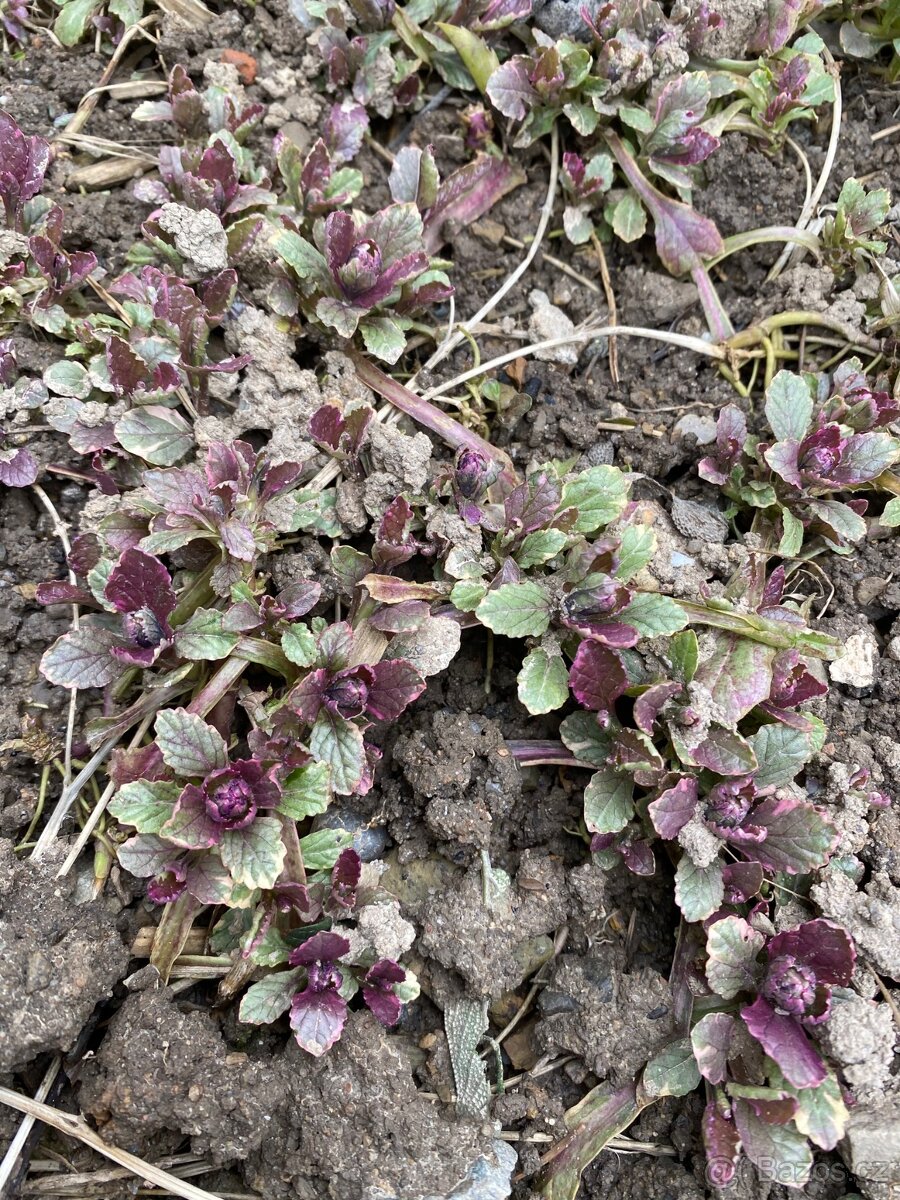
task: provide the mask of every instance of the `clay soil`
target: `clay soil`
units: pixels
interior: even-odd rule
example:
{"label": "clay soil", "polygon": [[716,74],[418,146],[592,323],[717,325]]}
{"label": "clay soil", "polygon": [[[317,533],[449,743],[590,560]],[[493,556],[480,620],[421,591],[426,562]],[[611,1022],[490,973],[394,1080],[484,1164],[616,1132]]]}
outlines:
{"label": "clay soil", "polygon": [[[116,870],[101,899],[90,902],[91,859],[63,884],[52,879],[61,852],[38,866],[11,854],[36,809],[40,769],[17,744],[26,717],[58,743],[65,729],[69,695],[42,682],[36,667],[43,649],[69,625],[66,609],[43,610],[32,601],[36,582],[62,576],[62,552],[51,522],[30,492],[5,492],[0,510],[0,846],[0,1080],[33,1094],[56,1053],[67,1056],[51,1102],[87,1115],[107,1139],[164,1165],[200,1163],[199,1184],[214,1192],[281,1199],[448,1194],[501,1128],[517,1158],[513,1195],[528,1197],[542,1155],[561,1130],[563,1113],[599,1079],[625,1078],[673,1035],[674,1021],[666,983],[678,924],[664,867],[650,880],[592,867],[577,836],[582,789],[577,775],[549,767],[518,772],[504,748],[504,738],[553,736],[515,700],[516,650],[500,644],[488,679],[484,633],[466,633],[461,654],[383,739],[384,759],[377,785],[347,818],[366,825],[390,865],[385,881],[418,933],[412,957],[424,990],[391,1035],[361,1014],[332,1054],[318,1062],[303,1056],[282,1030],[247,1030],[228,1006],[214,1007],[215,983],[159,992],[128,948],[153,915],[137,884]],[[717,504],[694,470],[712,416],[736,395],[711,366],[671,348],[619,339],[619,384],[613,384],[606,354],[583,355],[575,368],[531,362],[525,373],[532,409],[492,431],[520,466],[538,455],[613,463],[639,474],[635,495],[670,509],[677,499]],[[900,666],[885,649],[900,632],[900,562],[896,542],[882,541],[853,556],[822,561],[822,629],[844,636],[868,624],[883,650],[871,688],[833,687],[827,713],[831,740],[814,768],[825,780],[832,757],[868,767],[883,790],[900,797]],[[698,1133],[700,1097],[655,1104],[627,1134],[663,1149],[661,1154],[604,1152],[586,1173],[579,1196],[690,1200],[706,1195]],[[281,0],[261,0],[253,6],[228,9],[199,33],[164,19],[158,56],[199,76],[206,61],[233,47],[256,57],[259,75],[247,94],[271,103],[265,84],[285,68],[304,71],[303,35]],[[738,135],[729,135],[695,201],[725,235],[760,224],[792,223],[803,202],[803,175],[793,155],[771,159]],[[536,977],[542,987],[504,1049],[503,1074],[518,1079],[494,1103],[492,1126],[457,1118],[449,1101],[455,1090],[439,1010],[448,997],[488,995],[495,1032],[517,1011]],[[83,48],[62,54],[45,41],[19,61],[0,61],[0,102],[27,132],[47,136],[98,79],[105,62]],[[462,229],[452,241],[457,312],[475,311],[519,252],[495,239],[534,230],[546,188],[546,160],[535,150],[526,162],[530,181],[494,208],[489,227]],[[50,172],[50,193],[66,208],[69,248],[91,248],[109,271],[120,270],[148,209],[134,200],[129,183],[103,192],[67,192],[65,155]],[[702,333],[702,314],[693,287],[662,275],[643,244],[609,251],[620,321]],[[834,181],[856,174],[875,186],[900,180],[900,141],[870,142],[871,130],[890,125],[896,98],[873,77],[847,69],[844,123]],[[808,265],[790,269],[767,291],[761,284],[777,252],[765,247],[731,258],[716,281],[736,328],[792,304],[834,303],[834,286]],[[727,578],[736,561],[716,524],[692,523],[684,514],[670,532],[686,566],[673,567],[672,587]],[[527,323],[530,291],[538,287],[577,321],[605,308],[604,296],[540,256],[501,314]],[[52,1196],[52,1171],[106,1172],[111,1164],[38,1126],[15,1185],[29,1195],[37,1172]],[[900,884],[900,823],[893,809],[872,820],[862,860]],[[456,115],[446,108],[415,119],[406,135],[418,144],[432,143],[445,170],[460,160]],[[515,881],[509,916],[493,917],[481,903],[481,849]],[[134,140],[133,101],[102,100],[86,131],[113,140]],[[46,485],[64,521],[76,527],[87,489],[53,479]],[[113,1197],[135,1193],[125,1172],[62,1194]],[[385,164],[367,149],[361,159],[374,204],[387,198]],[[559,241],[552,248],[579,276],[598,280],[595,260]],[[828,131],[804,126],[798,135],[817,174]],[[37,446],[43,461],[65,462],[65,445],[47,438]],[[0,1105],[0,1149],[19,1121]],[[469,365],[464,349],[441,366],[448,378]],[[776,1196],[777,1185],[743,1181],[746,1195]],[[484,337],[483,359],[510,348],[501,337]],[[844,1184],[816,1183],[809,1195],[842,1196]],[[388,143],[408,119],[375,131]],[[292,116],[289,96],[268,135]],[[157,126],[142,126],[139,139],[152,148]],[[315,367],[315,353],[305,347],[300,367]]]}

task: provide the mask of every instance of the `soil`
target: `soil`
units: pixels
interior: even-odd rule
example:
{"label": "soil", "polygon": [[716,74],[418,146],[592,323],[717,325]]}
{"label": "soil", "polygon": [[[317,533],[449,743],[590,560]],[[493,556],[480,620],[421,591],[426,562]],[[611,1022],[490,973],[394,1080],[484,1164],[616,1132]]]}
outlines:
{"label": "soil", "polygon": [[[678,925],[667,866],[648,879],[585,862],[578,773],[557,768],[517,769],[505,739],[554,735],[553,723],[530,717],[515,698],[516,651],[498,642],[490,675],[485,633],[468,631],[450,668],[430,677],[427,693],[381,738],[384,755],[376,787],[338,815],[388,865],[382,881],[417,934],[410,957],[424,990],[390,1035],[367,1013],[355,1013],[337,1047],[320,1061],[303,1054],[283,1030],[247,1029],[215,1001],[215,984],[163,990],[127,949],[151,909],[120,884],[92,900],[91,867],[58,883],[52,877],[70,839],[38,866],[12,853],[35,814],[42,764],[59,755],[69,698],[38,675],[39,655],[70,623],[69,610],[34,603],[35,583],[63,576],[64,560],[52,522],[29,491],[6,491],[0,509],[0,835],[0,918],[0,1084],[17,1080],[32,1093],[53,1052],[70,1053],[64,1104],[87,1113],[106,1139],[153,1160],[189,1149],[220,1170],[201,1180],[211,1191],[252,1192],[268,1200],[412,1200],[434,1196],[505,1196],[486,1188],[510,1152],[495,1137],[501,1123],[518,1155],[513,1196],[530,1197],[548,1139],[559,1137],[564,1111],[597,1082],[630,1076],[677,1028],[667,980]],[[635,495],[659,514],[665,537],[657,576],[680,595],[720,586],[742,559],[741,549],[723,545],[717,493],[695,476],[704,419],[737,396],[709,362],[655,343],[619,338],[617,385],[606,352],[583,354],[574,370],[530,360],[526,372],[530,411],[492,431],[518,465],[548,456],[614,463],[638,475]],[[833,685],[825,710],[830,740],[810,771],[811,789],[826,789],[834,762],[868,768],[875,785],[900,797],[900,579],[900,546],[884,539],[848,557],[831,556],[803,578],[823,611],[817,627],[844,639],[865,625],[878,645],[872,686]],[[258,59],[258,78],[247,94],[270,105],[262,143],[287,123],[311,130],[323,107],[307,86],[307,49],[286,0],[263,0],[220,13],[200,31],[163,16],[158,51],[165,64],[183,63],[195,78],[228,47],[247,51]],[[296,458],[296,427],[334,389],[348,387],[346,359],[295,356],[290,342],[250,308],[229,334],[229,349],[254,352],[256,361],[197,433],[201,440],[247,433]],[[647,1200],[689,1200],[706,1195],[699,1141],[700,1099],[664,1100],[643,1113],[627,1136],[664,1146],[663,1155],[602,1153],[584,1175],[578,1200],[622,1195]],[[696,205],[728,235],[757,225],[791,223],[803,203],[804,175],[794,155],[771,157],[733,133],[710,162]],[[498,1098],[489,1124],[458,1116],[441,1009],[462,997],[487,1000],[497,1030],[519,1010],[535,977],[542,983],[535,1001],[503,1049],[506,1076],[563,1057],[563,1066],[521,1080]],[[21,60],[0,60],[0,104],[29,132],[48,136],[100,76],[105,60],[81,48],[61,57],[46,41]],[[534,150],[527,159],[528,182],[496,205],[487,224],[453,231],[445,252],[453,258],[457,313],[472,313],[497,288],[497,238],[533,231],[547,186],[546,161]],[[806,264],[785,272],[773,290],[762,283],[780,249],[762,246],[729,258],[715,273],[716,286],[737,328],[790,303],[816,309],[857,303],[854,293]],[[48,193],[65,208],[70,249],[92,249],[109,272],[120,271],[147,211],[125,186],[81,194],[65,190],[74,157],[63,151],[49,175]],[[621,322],[703,333],[697,289],[662,273],[645,244],[615,244],[607,254]],[[890,124],[897,95],[851,68],[844,73],[844,125],[827,201],[850,174],[884,185],[900,177],[900,141],[870,142],[872,130]],[[895,807],[861,818],[859,854],[866,866],[865,892],[827,896],[884,968],[872,905],[900,914],[900,817]],[[500,314],[520,328],[528,326],[530,292],[540,288],[576,322],[607,310],[605,297],[539,256]],[[382,132],[434,147],[443,171],[464,160],[458,113],[446,106]],[[88,122],[88,133],[153,148],[162,136],[157,126],[131,124],[133,102],[105,98]],[[321,543],[306,539],[271,565],[278,584],[322,574],[328,561]],[[88,490],[75,481],[46,485],[63,521],[75,527]],[[359,158],[373,204],[388,201],[385,163],[367,147]],[[594,251],[554,241],[553,252],[589,281],[598,277]],[[793,128],[816,176],[829,131],[801,123]],[[485,906],[483,852],[510,884],[494,905]],[[732,1194],[779,1198],[785,1190],[743,1177]],[[32,447],[43,462],[65,463],[63,440],[40,439]],[[466,344],[441,366],[442,379],[471,365]],[[501,336],[479,338],[483,361],[511,347]],[[18,1124],[0,1106],[0,1143]],[[826,1200],[841,1193],[818,1181],[807,1193]],[[78,1169],[98,1169],[102,1160],[78,1150]],[[345,504],[377,508],[377,497],[348,495]],[[131,68],[152,67],[156,60],[150,43]],[[131,1182],[108,1183],[107,1197],[131,1194]]]}

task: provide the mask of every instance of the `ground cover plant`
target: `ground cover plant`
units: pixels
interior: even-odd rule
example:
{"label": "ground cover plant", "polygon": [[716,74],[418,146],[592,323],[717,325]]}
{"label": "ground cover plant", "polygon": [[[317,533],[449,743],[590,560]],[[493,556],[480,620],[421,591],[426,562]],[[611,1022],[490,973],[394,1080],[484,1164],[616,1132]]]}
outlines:
{"label": "ground cover plant", "polygon": [[[288,1037],[303,1071],[405,1040],[413,1028],[445,1029],[459,1120],[487,1117],[493,1089],[481,1053],[497,1058],[496,1109],[523,1123],[508,1077],[584,1060],[554,1099],[556,1127],[512,1136],[542,1147],[518,1182],[553,1200],[608,1192],[605,1148],[640,1152],[626,1132],[681,1103],[693,1142],[679,1157],[715,1189],[750,1177],[802,1189],[852,1136],[872,1089],[839,1039],[854,1002],[882,1032],[876,1075],[893,1053],[894,959],[871,929],[890,920],[897,879],[866,838],[891,812],[896,773],[885,751],[842,754],[831,725],[841,684],[862,696],[874,685],[854,656],[895,641],[888,578],[866,603],[874,635],[822,620],[831,576],[890,549],[900,513],[895,210],[865,169],[833,177],[842,101],[837,52],[896,75],[890,4],[849,13],[770,3],[733,53],[718,49],[728,20],[710,7],[629,3],[586,9],[563,25],[527,0],[477,5],[306,3],[281,17],[304,43],[302,69],[263,96],[233,62],[159,59],[148,87],[139,53],[123,93],[129,131],[152,138],[153,160],[127,193],[135,215],[116,257],[86,243],[55,180],[66,147],[0,111],[0,479],[12,504],[35,496],[64,555],[28,588],[27,602],[67,621],[42,643],[35,678],[68,708],[54,733],[30,714],[2,749],[37,765],[39,784],[13,848],[39,865],[71,826],[62,878],[89,852],[93,901],[129,886],[144,915],[143,958],[256,1055]],[[503,808],[510,847],[489,804],[454,826],[453,790],[472,767],[449,767],[415,722],[453,708],[483,722],[478,706],[504,715],[494,750],[512,768],[492,802],[538,774],[570,804],[564,819],[547,810],[547,862],[612,894],[651,895],[669,916],[659,1030],[604,1070],[602,1048],[554,1040],[552,1003],[567,960],[555,921],[535,927],[550,947],[498,995],[471,980],[478,925],[518,928],[533,881],[515,857],[537,841]],[[642,470],[623,439],[640,428],[609,403],[626,340],[702,362],[711,415],[671,480],[661,460]],[[705,202],[705,180],[736,137],[774,171],[805,167],[807,199],[799,216],[721,233]],[[33,5],[0,7],[10,61],[27,59],[36,30],[53,30],[61,54],[87,36],[113,70],[149,18],[140,7],[67,1],[52,15]],[[667,288],[691,287],[697,304],[686,330],[658,320],[619,321],[611,266],[639,248]],[[460,948],[428,954],[441,921],[396,882],[421,857],[478,881]],[[539,253],[606,306],[576,326],[547,298],[504,312]],[[567,421],[567,379],[582,350],[609,373],[589,437],[541,437],[537,414]],[[478,297],[458,260],[470,227],[525,256]],[[530,243],[496,232],[495,214],[521,196],[538,161],[550,182]],[[731,294],[729,270],[773,244],[761,308]],[[317,116],[307,132],[272,114],[301,77]],[[807,304],[802,271],[822,273],[852,304]],[[573,919],[588,959],[619,918]],[[56,506],[66,485],[91,498],[71,535]],[[91,1108],[131,1147],[115,1088]],[[508,1048],[522,1019],[548,1058]],[[438,765],[419,817],[416,758]],[[474,665],[474,688],[461,705],[448,681]],[[369,846],[386,824],[402,847],[393,857]],[[177,1116],[166,1127],[209,1138],[200,1118]],[[450,102],[433,139],[416,128]],[[786,264],[801,283],[778,292]],[[830,119],[825,153],[810,149]],[[544,1019],[529,1010],[546,988]]]}

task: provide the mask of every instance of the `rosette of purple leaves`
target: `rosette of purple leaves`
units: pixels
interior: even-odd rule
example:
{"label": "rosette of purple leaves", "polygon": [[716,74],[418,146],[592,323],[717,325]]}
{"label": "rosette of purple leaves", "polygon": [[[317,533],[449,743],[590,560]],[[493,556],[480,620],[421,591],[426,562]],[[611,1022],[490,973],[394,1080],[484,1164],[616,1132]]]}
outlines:
{"label": "rosette of purple leaves", "polygon": [[[865,536],[868,501],[856,495],[861,489],[877,490],[879,477],[900,458],[900,440],[885,427],[898,418],[898,406],[888,393],[872,388],[865,380],[855,359],[817,386],[812,379],[781,370],[766,391],[765,414],[770,433],[759,439],[750,435],[743,412],[729,404],[719,414],[715,451],[698,465],[701,477],[719,486],[734,502],[730,514],[749,508],[771,533],[779,554],[793,556],[816,537],[833,550],[843,553]],[[839,494],[853,491],[854,499],[837,499]]]}

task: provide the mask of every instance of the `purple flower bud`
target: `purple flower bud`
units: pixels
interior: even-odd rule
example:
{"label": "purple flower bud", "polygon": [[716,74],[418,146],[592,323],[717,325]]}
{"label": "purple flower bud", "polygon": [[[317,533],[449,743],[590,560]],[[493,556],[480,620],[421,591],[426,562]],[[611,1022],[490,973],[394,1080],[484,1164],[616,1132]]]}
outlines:
{"label": "purple flower bud", "polygon": [[817,430],[802,441],[798,453],[798,465],[800,470],[820,478],[828,478],[840,462],[843,440],[839,426],[835,424],[828,424]]}
{"label": "purple flower bud", "polygon": [[463,447],[457,455],[454,473],[454,483],[457,490],[465,499],[474,500],[481,496],[489,482],[490,465],[486,457],[474,449]]}
{"label": "purple flower bud", "polygon": [[368,685],[358,672],[342,672],[337,675],[325,689],[323,698],[326,708],[347,720],[361,715],[365,712],[368,700]]}
{"label": "purple flower bud", "polygon": [[607,577],[594,587],[576,590],[569,594],[563,602],[565,616],[575,625],[603,617],[621,607],[623,600],[627,603],[628,595],[624,593],[621,584],[609,577]]}
{"label": "purple flower bud", "polygon": [[307,968],[308,984],[308,990],[315,992],[320,992],[330,987],[339,988],[344,980],[342,975],[333,962],[316,962],[309,964]]}
{"label": "purple flower bud", "polygon": [[816,1001],[817,980],[814,970],[809,966],[800,962],[792,955],[783,955],[776,958],[770,963],[761,993],[781,1012],[796,1016],[802,1016],[812,1011]]}
{"label": "purple flower bud", "polygon": [[366,238],[355,243],[345,263],[339,269],[338,274],[341,285],[349,298],[360,295],[375,286],[382,274],[382,255],[379,247],[372,239]]}
{"label": "purple flower bud", "polygon": [[741,826],[749,814],[755,800],[755,790],[752,780],[744,779],[722,781],[709,791],[703,817],[713,829],[726,833]]}
{"label": "purple flower bud", "polygon": [[[243,829],[252,822],[258,810],[252,786],[231,768],[226,768],[210,777],[204,790],[205,809],[211,821],[228,829]],[[222,781],[214,784],[214,780]]]}
{"label": "purple flower bud", "polygon": [[122,627],[124,636],[131,644],[140,649],[154,649],[161,645],[164,638],[164,630],[156,614],[147,606],[134,611],[124,613],[122,617]]}
{"label": "purple flower bud", "polygon": [[0,385],[11,386],[15,380],[17,371],[17,360],[11,339],[0,339]]}
{"label": "purple flower bud", "polygon": [[164,871],[151,880],[147,889],[148,898],[153,902],[158,904],[169,903],[179,898],[184,891],[187,871],[185,864],[178,862],[174,862]]}

